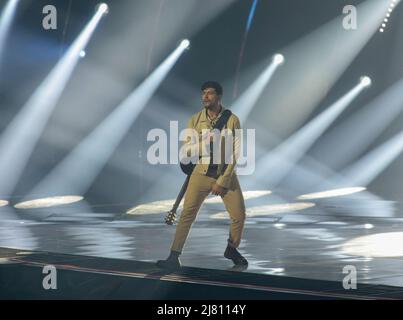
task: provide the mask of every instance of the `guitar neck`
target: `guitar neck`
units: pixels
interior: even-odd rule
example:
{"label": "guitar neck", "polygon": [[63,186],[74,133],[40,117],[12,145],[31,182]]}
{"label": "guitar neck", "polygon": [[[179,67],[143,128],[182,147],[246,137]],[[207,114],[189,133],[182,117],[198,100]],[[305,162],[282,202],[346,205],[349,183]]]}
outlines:
{"label": "guitar neck", "polygon": [[176,211],[179,206],[181,201],[182,201],[183,197],[186,192],[188,184],[190,179],[190,175],[187,175],[186,180],[184,182],[178,195],[171,211],[177,212]]}

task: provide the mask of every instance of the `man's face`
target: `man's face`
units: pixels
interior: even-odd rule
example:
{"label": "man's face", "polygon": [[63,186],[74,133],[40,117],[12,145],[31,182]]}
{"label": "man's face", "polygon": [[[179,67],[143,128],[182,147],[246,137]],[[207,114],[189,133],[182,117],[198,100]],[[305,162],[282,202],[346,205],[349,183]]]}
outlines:
{"label": "man's face", "polygon": [[217,94],[214,88],[206,88],[206,89],[202,91],[202,102],[204,107],[206,108],[210,108],[215,106],[219,104],[220,102],[221,97],[218,95]]}

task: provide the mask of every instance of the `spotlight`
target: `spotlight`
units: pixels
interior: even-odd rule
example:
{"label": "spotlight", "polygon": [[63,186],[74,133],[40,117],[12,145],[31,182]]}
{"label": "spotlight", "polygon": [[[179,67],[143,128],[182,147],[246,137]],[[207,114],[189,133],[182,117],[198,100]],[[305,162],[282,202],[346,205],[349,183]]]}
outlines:
{"label": "spotlight", "polygon": [[[316,206],[316,204],[312,202],[297,202],[293,203],[284,203],[268,205],[264,205],[249,207],[247,213],[246,212],[247,217],[265,217],[272,215],[276,215],[285,213],[305,210]],[[210,216],[210,218],[215,219],[228,219],[228,212],[220,212]]]}
{"label": "spotlight", "polygon": [[54,197],[53,197],[38,199],[27,201],[22,202],[15,205],[14,206],[15,208],[20,209],[32,209],[45,208],[63,205],[71,204],[77,202],[78,202],[84,199],[82,196],[56,196]]}
{"label": "spotlight", "polygon": [[0,200],[0,207],[7,206],[9,202],[5,200]]}
{"label": "spotlight", "polygon": [[190,47],[190,41],[187,39],[185,39],[181,41],[180,46],[184,49],[189,49]]}
{"label": "spotlight", "polygon": [[[1,7],[0,10],[0,59],[2,59],[3,54],[5,50],[6,42],[8,36],[10,31],[16,14],[18,2],[20,0],[10,0],[6,1],[2,1]],[[7,3],[4,5],[4,9],[3,7],[3,3]]]}
{"label": "spotlight", "polygon": [[[34,92],[7,126],[8,127],[3,129],[0,141],[0,178],[0,194],[11,194],[19,180],[29,159],[37,144],[43,131],[72,75],[77,64],[80,58],[79,53],[86,47],[95,31],[102,17],[101,11],[97,11],[84,27],[77,37],[50,72]],[[25,132],[30,132],[29,136]],[[7,149],[7,153],[2,151]]]}
{"label": "spotlight", "polygon": [[[46,194],[50,191],[62,194],[71,193],[73,189],[75,194],[84,194],[91,186],[125,136],[155,93],[166,78],[184,52],[184,49],[179,44],[152,73],[126,98],[115,108],[111,114],[107,117],[86,137],[50,172],[41,181],[30,193],[30,195],[41,194]],[[100,19],[100,15],[97,11],[96,17]],[[89,161],[91,165],[83,165]],[[64,177],[68,176],[68,182]],[[23,139],[27,140],[25,134]],[[92,157],[95,153],[97,157]],[[76,51],[78,53],[82,48]],[[2,181],[0,178],[0,187]],[[16,158],[20,162],[20,158]]]}
{"label": "spotlight", "polygon": [[371,86],[372,82],[371,78],[368,77],[368,76],[364,76],[360,78],[360,80],[361,84],[365,87],[367,87]]}
{"label": "spotlight", "polygon": [[86,56],[86,52],[83,50],[81,50],[79,54],[80,57],[83,58]]}
{"label": "spotlight", "polygon": [[320,199],[337,197],[346,196],[361,192],[367,189],[363,187],[352,187],[350,188],[344,188],[329,190],[314,193],[306,194],[297,197],[298,200],[315,200]]}
{"label": "spotlight", "polygon": [[281,54],[275,54],[273,57],[274,64],[275,63],[279,65],[283,64],[285,60],[284,56]]}
{"label": "spotlight", "polygon": [[97,11],[98,11],[105,15],[109,13],[109,6],[105,3],[101,3],[97,5],[96,10]]}
{"label": "spotlight", "polygon": [[342,252],[348,255],[367,257],[376,257],[380,258],[391,257],[403,257],[403,252],[402,247],[398,245],[402,241],[403,237],[403,232],[389,232],[387,233],[377,233],[369,235],[359,237],[348,241],[342,245]]}
{"label": "spotlight", "polygon": [[274,226],[276,229],[283,229],[286,225],[282,223],[275,223]]}

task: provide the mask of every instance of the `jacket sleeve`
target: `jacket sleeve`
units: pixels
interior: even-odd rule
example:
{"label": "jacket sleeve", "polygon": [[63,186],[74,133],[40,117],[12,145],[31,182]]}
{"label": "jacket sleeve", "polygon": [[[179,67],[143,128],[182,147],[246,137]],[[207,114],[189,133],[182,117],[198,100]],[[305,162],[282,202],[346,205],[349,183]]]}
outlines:
{"label": "jacket sleeve", "polygon": [[234,168],[235,170],[236,163],[239,157],[240,147],[240,142],[239,135],[235,134],[237,129],[241,129],[239,118],[234,115],[230,118],[234,119],[228,123],[228,127],[232,132],[233,139],[232,144],[232,161],[229,162],[224,172],[218,178],[216,182],[219,185],[227,189],[229,188],[231,184],[232,178],[235,173]]}

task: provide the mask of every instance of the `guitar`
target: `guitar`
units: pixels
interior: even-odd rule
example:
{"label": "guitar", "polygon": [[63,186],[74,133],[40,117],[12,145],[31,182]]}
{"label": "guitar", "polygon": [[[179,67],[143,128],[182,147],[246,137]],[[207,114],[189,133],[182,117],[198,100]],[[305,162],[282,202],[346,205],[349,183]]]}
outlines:
{"label": "guitar", "polygon": [[169,225],[173,225],[176,220],[176,212],[183,197],[187,189],[188,184],[190,179],[190,175],[187,175],[186,179],[185,180],[173,206],[171,210],[170,210],[165,218],[165,223]]}
{"label": "guitar", "polygon": [[[195,158],[191,158],[189,164],[184,164],[180,162],[181,169],[187,176],[183,184],[174,204],[171,210],[170,210],[165,218],[165,223],[169,225],[173,225],[176,220],[177,216],[177,210],[181,201],[186,192],[190,177],[195,167],[199,157]],[[223,113],[214,126],[213,129],[217,129],[221,131],[225,125],[232,114],[231,110],[226,109]]]}
{"label": "guitar", "polygon": [[189,163],[185,164],[181,162],[180,163],[180,167],[183,173],[184,173],[188,176],[190,176],[192,173],[196,165],[198,160],[199,160],[199,156],[188,159],[191,161]]}

